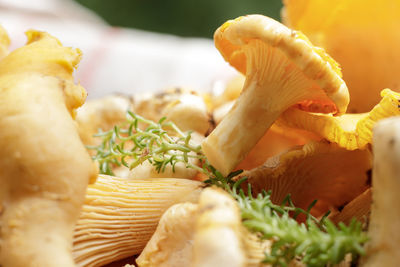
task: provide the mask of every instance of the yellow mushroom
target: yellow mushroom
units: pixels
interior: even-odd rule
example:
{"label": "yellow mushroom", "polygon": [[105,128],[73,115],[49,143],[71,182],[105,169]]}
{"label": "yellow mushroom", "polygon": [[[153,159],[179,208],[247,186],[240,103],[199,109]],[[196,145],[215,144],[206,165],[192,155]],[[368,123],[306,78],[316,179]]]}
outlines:
{"label": "yellow mushroom", "polygon": [[299,30],[306,34],[313,43],[324,48],[343,68],[343,77],[349,88],[351,99],[348,110],[353,113],[368,112],[379,100],[378,92],[383,88],[390,88],[396,91],[400,91],[399,75],[400,69],[400,53],[398,49],[400,45],[400,22],[399,18],[400,10],[400,1],[396,0],[339,0],[335,1],[317,0],[284,0],[285,6],[282,17],[285,24],[294,29]]}
{"label": "yellow mushroom", "polygon": [[202,96],[193,91],[177,88],[176,89],[172,89],[156,94],[147,94],[135,96],[135,100],[134,109],[136,113],[148,119],[155,121],[157,121],[163,117],[167,117],[168,120],[172,121],[183,131],[195,131],[202,135],[206,134],[210,127],[210,116],[208,112],[208,108],[206,103]]}
{"label": "yellow mushroom", "polygon": [[397,205],[400,201],[400,120],[399,116],[379,121],[374,129],[373,143],[374,159],[372,178],[372,186],[373,184],[371,215],[368,233],[371,241],[367,245],[367,255],[363,260],[362,266],[398,266],[400,259],[400,255],[398,251],[400,240],[398,225],[400,218],[400,210]]}
{"label": "yellow mushroom", "polygon": [[271,19],[260,15],[249,15],[226,22],[214,34],[215,44],[225,59],[229,63],[246,76],[245,84],[242,92],[234,106],[228,114],[202,144],[203,150],[211,164],[226,176],[241,161],[283,111],[296,104],[300,108],[308,111],[328,113],[345,113],[349,99],[347,88],[341,77],[341,73],[337,63],[321,49],[313,46],[302,33],[294,31]]}
{"label": "yellow mushroom", "polygon": [[73,228],[78,218],[89,180],[94,180],[97,176],[97,170],[80,139],[73,118],[76,108],[82,105],[86,97],[86,92],[81,86],[74,84],[72,74],[81,57],[80,50],[64,47],[57,39],[45,33],[31,30],[26,33],[28,40],[26,45],[13,51],[0,61],[0,170],[0,201],[2,209],[0,213],[0,265],[10,267],[41,266],[75,266],[71,253]]}
{"label": "yellow mushroom", "polygon": [[82,208],[81,214],[75,229],[74,235],[73,256],[78,266],[99,266],[140,253],[156,229],[161,216],[167,208],[177,203],[186,202],[197,202],[203,187],[203,183],[184,179],[164,178],[160,179],[154,178],[132,180],[104,175],[100,175],[95,183],[88,186],[85,202]]}
{"label": "yellow mushroom", "polygon": [[295,109],[290,109],[283,113],[279,119],[279,123],[295,128],[303,129],[315,133],[340,146],[349,150],[360,149],[365,149],[367,145],[372,142],[372,129],[377,121],[388,117],[400,115],[400,94],[392,91],[389,88],[381,91],[381,100],[369,113],[353,114],[346,114],[335,117],[329,114],[314,114]]}
{"label": "yellow mushroom", "polygon": [[349,202],[368,188],[368,172],[371,168],[371,153],[367,150],[359,150],[349,151],[339,147],[335,144],[331,144],[324,142],[313,142],[300,147],[294,148],[277,156],[271,158],[262,165],[252,170],[243,172],[238,178],[243,177],[248,177],[247,182],[251,184],[255,194],[263,190],[272,190],[271,199],[276,203],[281,203],[287,194],[291,194],[293,202],[296,206],[305,209],[315,200],[319,200],[317,204],[318,214],[315,215],[323,214],[331,208],[336,208]]}
{"label": "yellow mushroom", "polygon": [[100,128],[103,131],[107,131],[111,129],[116,125],[120,124],[126,120],[126,112],[131,109],[132,111],[133,99],[122,95],[113,95],[105,97],[87,101],[84,105],[77,110],[77,115],[76,120],[78,124],[79,135],[85,145],[97,145],[96,140],[97,139],[92,136],[98,132]]}

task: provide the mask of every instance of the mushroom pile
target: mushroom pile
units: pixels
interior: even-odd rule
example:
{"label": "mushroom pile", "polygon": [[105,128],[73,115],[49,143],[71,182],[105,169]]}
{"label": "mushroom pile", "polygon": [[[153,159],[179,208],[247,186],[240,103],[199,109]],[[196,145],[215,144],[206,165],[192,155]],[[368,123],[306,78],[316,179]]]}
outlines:
{"label": "mushroom pile", "polygon": [[[2,144],[0,158],[0,266],[122,266],[118,261],[125,259],[126,266],[173,267],[331,266],[397,266],[400,258],[397,252],[399,241],[396,228],[399,218],[396,193],[400,186],[400,93],[388,72],[365,94],[365,105],[360,104],[360,86],[365,85],[352,70],[346,47],[339,45],[346,35],[365,26],[364,12],[355,24],[336,22],[341,14],[349,14],[361,1],[343,1],[337,8],[323,1],[286,1],[283,13],[285,25],[263,15],[247,15],[228,21],[217,29],[214,36],[215,44],[224,59],[238,71],[238,76],[229,81],[222,92],[195,92],[185,88],[171,88],[155,94],[115,95],[85,102],[86,90],[73,82],[72,73],[81,56],[79,50],[63,47],[57,39],[43,32],[29,31],[27,45],[8,52],[9,39],[4,29],[0,28],[0,137]],[[379,13],[387,7],[389,17],[400,9],[397,2],[385,0],[378,12],[379,26],[387,21]],[[334,25],[338,25],[347,34],[339,35]],[[316,46],[299,30],[304,30],[314,43],[327,49]],[[305,16],[317,8],[318,16]],[[396,34],[390,46],[400,39]],[[327,52],[338,58],[339,64]],[[339,63],[343,66],[344,80]],[[379,83],[380,98],[376,90]],[[348,90],[346,76],[350,79]],[[393,85],[393,90],[384,87]]]}

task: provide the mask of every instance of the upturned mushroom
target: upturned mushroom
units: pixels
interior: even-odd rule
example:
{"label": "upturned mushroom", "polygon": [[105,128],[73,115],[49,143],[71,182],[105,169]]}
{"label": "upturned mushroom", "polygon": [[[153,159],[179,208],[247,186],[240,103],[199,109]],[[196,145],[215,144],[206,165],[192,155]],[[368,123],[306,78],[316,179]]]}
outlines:
{"label": "upturned mushroom", "polygon": [[349,101],[348,89],[341,78],[341,72],[336,62],[320,48],[314,47],[302,33],[290,29],[272,19],[259,15],[249,15],[225,22],[214,34],[215,44],[225,59],[240,72],[246,75],[246,81],[242,92],[234,106],[227,115],[202,144],[203,151],[212,165],[226,176],[237,165],[264,134],[281,113],[296,104],[298,108],[308,111],[326,113],[340,114],[345,112]]}

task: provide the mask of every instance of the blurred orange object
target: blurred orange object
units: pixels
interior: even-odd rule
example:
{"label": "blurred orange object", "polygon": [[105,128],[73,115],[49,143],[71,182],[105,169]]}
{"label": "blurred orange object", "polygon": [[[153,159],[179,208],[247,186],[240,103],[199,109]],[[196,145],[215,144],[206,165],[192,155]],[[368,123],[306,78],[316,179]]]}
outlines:
{"label": "blurred orange object", "polygon": [[383,89],[388,87],[395,91],[400,91],[400,49],[400,0],[384,0],[380,1],[370,0],[339,0],[335,1],[317,0],[284,0],[285,7],[282,11],[282,19],[285,24],[294,29],[299,30],[306,34],[314,44],[322,47],[342,66],[343,77],[349,88],[351,98],[348,112],[366,112],[379,102],[379,92]]}

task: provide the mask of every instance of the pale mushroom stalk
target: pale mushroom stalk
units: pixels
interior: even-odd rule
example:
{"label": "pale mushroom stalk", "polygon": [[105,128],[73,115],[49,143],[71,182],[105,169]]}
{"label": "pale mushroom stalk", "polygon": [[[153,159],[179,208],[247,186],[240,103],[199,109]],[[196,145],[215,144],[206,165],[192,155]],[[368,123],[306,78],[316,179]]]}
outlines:
{"label": "pale mushroom stalk", "polygon": [[379,121],[374,129],[373,141],[374,157],[374,165],[372,179],[373,190],[372,191],[372,197],[371,218],[368,233],[371,239],[367,247],[367,255],[364,259],[364,264],[361,266],[383,266],[387,267],[394,266],[398,266],[400,259],[400,255],[398,252],[398,247],[400,243],[400,236],[398,227],[398,223],[400,219],[400,209],[397,207],[400,202],[400,194],[398,193],[400,189],[400,117],[395,117]]}
{"label": "pale mushroom stalk", "polygon": [[232,109],[211,134],[204,141],[202,146],[205,154],[212,165],[226,176],[240,162],[279,116],[283,111],[296,104],[302,109],[315,112],[334,113],[343,113],[348,103],[348,95],[347,88],[340,76],[340,71],[333,60],[320,49],[313,46],[301,33],[290,30],[281,24],[269,18],[257,15],[244,16],[232,21],[228,21],[217,30],[214,36],[216,46],[227,61],[241,72],[246,74],[246,79],[243,90]]}

